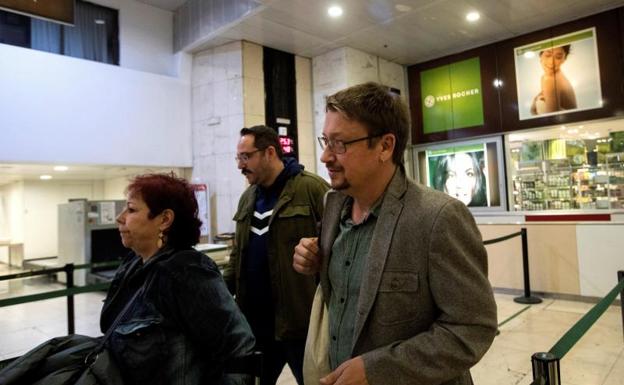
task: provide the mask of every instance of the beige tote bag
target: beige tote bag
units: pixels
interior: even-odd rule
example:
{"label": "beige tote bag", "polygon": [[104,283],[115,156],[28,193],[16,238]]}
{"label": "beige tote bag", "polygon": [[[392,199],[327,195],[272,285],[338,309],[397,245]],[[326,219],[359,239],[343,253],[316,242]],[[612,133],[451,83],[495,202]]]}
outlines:
{"label": "beige tote bag", "polygon": [[322,287],[318,284],[312,306],[304,354],[303,369],[304,385],[319,385],[320,378],[324,377],[331,372],[329,361],[329,321],[327,308],[323,300]]}

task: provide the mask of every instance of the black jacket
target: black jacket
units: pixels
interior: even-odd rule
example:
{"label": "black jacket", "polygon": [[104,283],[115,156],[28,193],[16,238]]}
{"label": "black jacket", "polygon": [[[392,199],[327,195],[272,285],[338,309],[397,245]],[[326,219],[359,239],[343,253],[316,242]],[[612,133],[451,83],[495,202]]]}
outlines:
{"label": "black jacket", "polygon": [[227,289],[216,264],[205,255],[194,250],[174,250],[167,247],[144,263],[133,253],[122,263],[112,283],[101,314],[101,329],[105,332],[134,293],[142,287],[144,291],[138,296],[109,339],[107,346],[120,369],[126,384],[224,384],[223,367],[229,359],[251,353],[255,341],[248,324]]}

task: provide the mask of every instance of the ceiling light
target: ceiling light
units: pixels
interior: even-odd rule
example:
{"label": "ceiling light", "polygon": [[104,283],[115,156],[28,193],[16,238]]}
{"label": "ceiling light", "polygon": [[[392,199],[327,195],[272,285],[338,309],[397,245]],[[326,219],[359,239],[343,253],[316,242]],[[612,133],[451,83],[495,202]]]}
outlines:
{"label": "ceiling light", "polygon": [[59,165],[58,166],[54,166],[53,169],[55,171],[61,171],[61,172],[69,170],[67,166]]}
{"label": "ceiling light", "polygon": [[503,86],[503,81],[501,79],[495,78],[497,79],[494,79],[493,83],[494,87],[499,88]]}
{"label": "ceiling light", "polygon": [[475,11],[472,11],[466,14],[466,20],[470,22],[475,22],[480,19],[480,15],[479,12]]}
{"label": "ceiling light", "polygon": [[343,13],[343,8],[337,5],[333,5],[328,8],[328,13],[330,17],[335,18],[340,17]]}
{"label": "ceiling light", "polygon": [[39,179],[40,178],[42,180],[48,180],[52,179],[52,176],[50,175],[40,175]]}

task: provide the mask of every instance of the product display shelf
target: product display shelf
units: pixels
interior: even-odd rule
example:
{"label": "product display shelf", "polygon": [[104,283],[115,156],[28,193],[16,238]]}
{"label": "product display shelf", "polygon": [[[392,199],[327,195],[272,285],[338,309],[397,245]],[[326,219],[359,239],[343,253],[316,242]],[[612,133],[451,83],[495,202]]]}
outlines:
{"label": "product display shelf", "polygon": [[571,187],[571,169],[569,163],[558,161],[544,161],[524,163],[521,168],[516,169],[516,174],[513,181],[514,209],[518,211],[553,210],[567,210],[576,208]]}
{"label": "product display shelf", "polygon": [[624,209],[624,153],[610,153],[605,155],[605,163],[598,163],[595,165],[583,165],[578,167],[573,175],[575,185],[576,199],[580,209]]}
{"label": "product display shelf", "polygon": [[608,195],[611,209],[624,209],[624,153],[612,153],[605,156],[606,160],[608,172]]}

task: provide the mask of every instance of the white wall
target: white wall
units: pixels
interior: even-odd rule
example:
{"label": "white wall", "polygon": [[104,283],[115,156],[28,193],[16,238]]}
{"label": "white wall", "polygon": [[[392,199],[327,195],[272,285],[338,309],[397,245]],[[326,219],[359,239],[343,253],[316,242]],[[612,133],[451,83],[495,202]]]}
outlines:
{"label": "white wall", "polygon": [[79,198],[93,199],[101,190],[102,182],[86,181],[63,181],[59,182],[45,181],[24,181],[23,195],[24,259],[29,259],[56,256],[58,251],[57,243],[58,239],[58,204],[65,203],[70,199]]}
{"label": "white wall", "polygon": [[69,163],[113,165],[191,166],[190,84],[177,79],[64,56],[0,44],[0,124],[2,135],[0,143],[0,162]]}
{"label": "white wall", "polygon": [[5,189],[0,186],[0,241],[4,239],[8,239],[10,234],[9,228],[8,215],[8,205],[7,199],[5,196]]}
{"label": "white wall", "polygon": [[129,177],[125,176],[123,177],[111,178],[104,181],[104,193],[102,198],[100,199],[109,200],[126,199],[125,193],[125,189],[129,182]]}
{"label": "white wall", "polygon": [[173,52],[173,13],[133,0],[89,0],[93,3],[119,10],[120,66],[137,70],[172,76],[178,76],[177,68]]}
{"label": "white wall", "polygon": [[617,271],[624,270],[624,259],[621,254],[624,249],[624,224],[611,224],[602,225],[592,224],[586,225],[580,224],[576,226],[579,272],[581,296],[603,297],[617,284]]}
{"label": "white wall", "polygon": [[[192,183],[206,184],[209,188],[212,224],[210,234],[234,231],[234,223],[232,219],[236,209],[239,197],[245,188],[245,179],[240,173],[234,160],[240,130],[245,123],[245,117],[243,83],[243,44],[239,41],[203,51],[195,55],[193,61],[193,162]],[[246,89],[245,94],[253,92]]]}
{"label": "white wall", "polygon": [[24,182],[16,182],[4,187],[5,191],[5,197],[7,198],[8,218],[8,234],[12,243],[22,243],[24,238],[24,205],[23,200]]}

